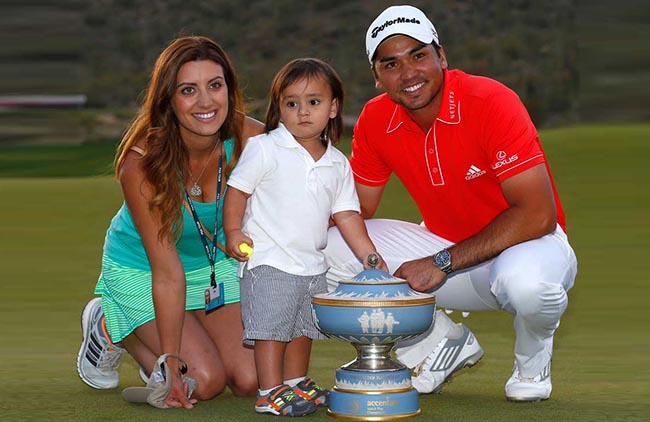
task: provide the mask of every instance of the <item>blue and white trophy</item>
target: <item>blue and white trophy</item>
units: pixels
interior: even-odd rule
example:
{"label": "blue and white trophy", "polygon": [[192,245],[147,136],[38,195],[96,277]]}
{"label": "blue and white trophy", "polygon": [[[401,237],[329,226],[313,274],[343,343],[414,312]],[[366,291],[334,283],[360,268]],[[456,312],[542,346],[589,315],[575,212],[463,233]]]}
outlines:
{"label": "blue and white trophy", "polygon": [[375,268],[361,272],[351,280],[341,281],[336,290],[329,293],[315,295],[312,299],[315,320],[320,330],[329,337],[351,342],[357,351],[357,358],[336,370],[336,384],[330,392],[328,414],[333,417],[352,420],[375,421],[390,420],[420,415],[417,391],[411,386],[411,370],[391,357],[391,352],[396,343],[413,338],[424,332],[434,323],[435,309],[435,295],[416,292],[409,287],[406,281]]}

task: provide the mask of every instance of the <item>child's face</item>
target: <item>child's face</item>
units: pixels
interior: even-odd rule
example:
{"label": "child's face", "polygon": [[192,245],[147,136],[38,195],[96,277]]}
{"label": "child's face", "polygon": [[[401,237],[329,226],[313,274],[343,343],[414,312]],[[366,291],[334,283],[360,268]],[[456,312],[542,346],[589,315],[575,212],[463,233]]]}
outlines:
{"label": "child's face", "polygon": [[320,141],[320,135],[327,126],[329,119],[336,117],[338,110],[338,101],[333,99],[330,87],[323,78],[301,79],[289,86],[282,92],[280,100],[280,116],[282,122],[298,142]]}

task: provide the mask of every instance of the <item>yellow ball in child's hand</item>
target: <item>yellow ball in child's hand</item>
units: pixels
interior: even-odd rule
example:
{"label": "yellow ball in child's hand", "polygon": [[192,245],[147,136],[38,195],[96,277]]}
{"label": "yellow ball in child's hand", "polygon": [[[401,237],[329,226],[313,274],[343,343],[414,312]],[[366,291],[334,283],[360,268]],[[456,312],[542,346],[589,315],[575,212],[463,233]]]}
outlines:
{"label": "yellow ball in child's hand", "polygon": [[252,256],[253,252],[253,248],[252,248],[246,243],[242,242],[239,246],[239,248],[241,252],[246,254],[249,258]]}

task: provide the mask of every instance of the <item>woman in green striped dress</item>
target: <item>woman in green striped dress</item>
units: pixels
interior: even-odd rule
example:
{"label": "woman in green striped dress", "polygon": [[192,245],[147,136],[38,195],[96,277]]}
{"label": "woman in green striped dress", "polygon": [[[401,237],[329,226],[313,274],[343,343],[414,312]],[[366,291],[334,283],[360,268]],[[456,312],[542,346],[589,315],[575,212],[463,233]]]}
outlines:
{"label": "woman in green striped dress", "polygon": [[167,406],[191,408],[196,399],[210,399],[229,387],[237,395],[255,395],[257,385],[252,350],[243,347],[237,263],[220,249],[225,240],[222,226],[222,208],[227,176],[241,153],[244,140],[263,131],[262,124],[243,115],[243,102],[233,67],[225,52],[217,43],[205,37],[182,37],[172,42],[157,59],[141,108],[122,139],[116,155],[116,175],[124,194],[124,203],[112,220],[105,239],[101,274],[94,293],[101,295],[87,305],[82,316],[84,335],[78,358],[78,372],[84,382],[96,388],[114,388],[118,385],[117,364],[125,348],[148,375],[157,358],[165,353],[179,356],[189,365],[187,375],[199,382],[191,397],[187,397],[187,387],[179,373],[179,359],[167,359],[173,376],[171,391],[165,400]]}

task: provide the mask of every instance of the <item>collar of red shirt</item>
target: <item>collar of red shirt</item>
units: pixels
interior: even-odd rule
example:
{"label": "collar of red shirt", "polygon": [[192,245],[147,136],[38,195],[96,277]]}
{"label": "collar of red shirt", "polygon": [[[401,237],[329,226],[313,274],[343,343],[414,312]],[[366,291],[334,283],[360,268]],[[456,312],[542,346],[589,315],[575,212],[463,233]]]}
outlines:
{"label": "collar of red shirt", "polygon": [[[443,93],[439,112],[436,119],[443,123],[450,124],[459,124],[461,121],[461,104],[459,92],[461,72],[457,70],[450,71],[444,68],[443,72],[444,82]],[[405,109],[400,105],[395,102],[395,109],[385,132],[390,133],[396,130],[404,124],[406,129],[411,125],[417,125],[412,120]]]}

